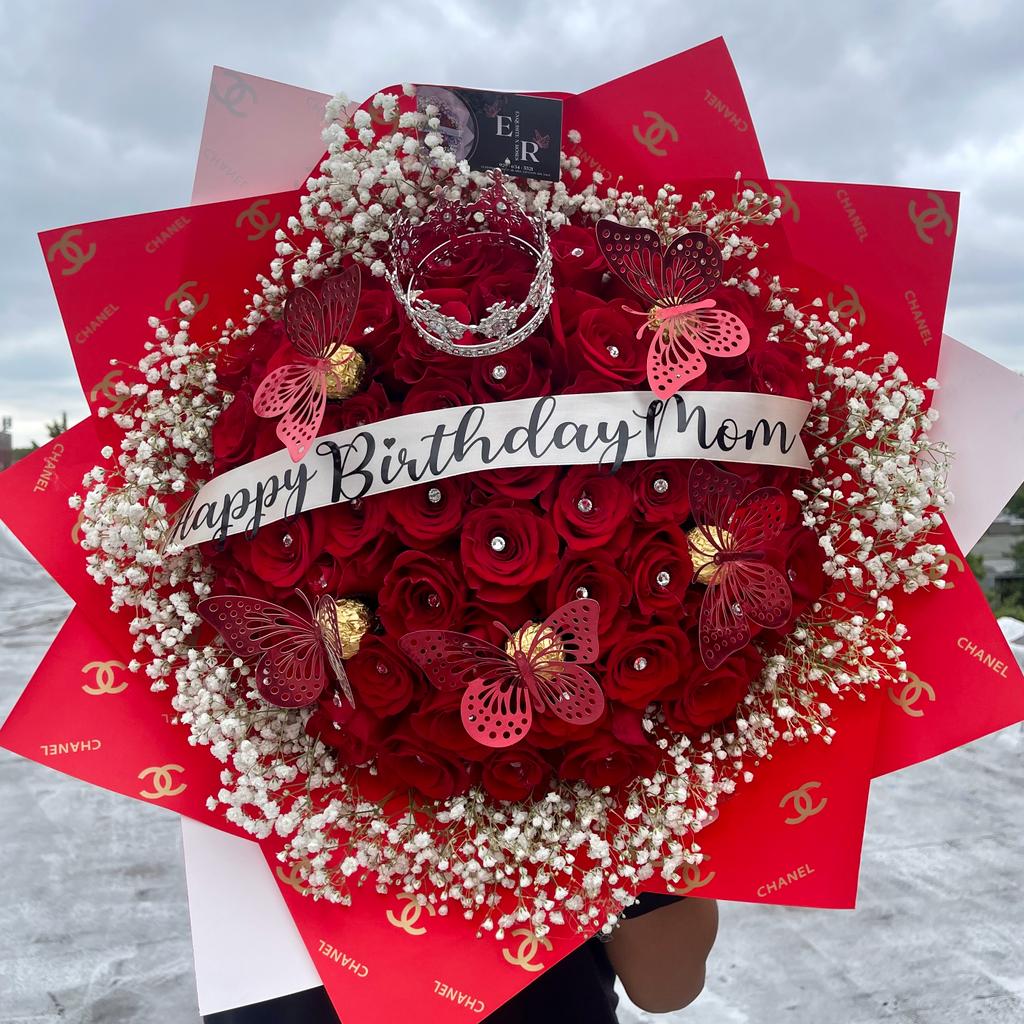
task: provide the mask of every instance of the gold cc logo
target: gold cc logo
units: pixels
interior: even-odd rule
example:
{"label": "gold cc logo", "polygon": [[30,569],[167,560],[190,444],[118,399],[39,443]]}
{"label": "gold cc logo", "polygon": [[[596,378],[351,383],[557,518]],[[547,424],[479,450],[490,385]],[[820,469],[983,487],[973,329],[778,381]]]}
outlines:
{"label": "gold cc logo", "polygon": [[822,798],[817,804],[813,804],[813,798],[809,791],[818,788],[822,785],[820,781],[808,781],[793,791],[785,795],[779,803],[780,808],[792,801],[794,815],[785,819],[785,823],[791,825],[801,824],[808,818],[821,812],[827,804],[827,798]]}
{"label": "gold cc logo", "polygon": [[535,960],[539,946],[543,946],[548,952],[553,949],[551,942],[546,937],[537,937],[531,930],[523,928],[512,931],[511,935],[521,940],[515,954],[511,953],[507,947],[502,949],[504,957],[509,964],[520,967],[525,971],[532,973],[541,972],[544,968],[544,964]]}
{"label": "gold cc logo", "polygon": [[945,207],[942,197],[935,192],[929,191],[925,194],[932,202],[932,206],[918,212],[915,199],[910,201],[908,207],[908,213],[919,238],[926,244],[933,244],[934,240],[932,234],[937,227],[941,226],[946,237],[952,234],[953,226],[952,219]]}
{"label": "gold cc logo", "polygon": [[770,190],[766,189],[762,190],[761,184],[753,180],[748,179],[743,182],[748,187],[760,191],[772,191],[778,194],[781,200],[780,211],[782,215],[791,214],[793,222],[800,222],[800,211],[799,207],[793,198],[790,189],[784,183],[776,182],[770,182]]}
{"label": "gold cc logo", "polygon": [[301,858],[291,862],[286,870],[285,865],[278,865],[275,872],[277,877],[282,883],[291,887],[300,895],[304,895],[309,891],[303,876],[304,871],[308,873],[311,866],[308,858]]}
{"label": "gold cc logo", "polygon": [[83,691],[91,695],[117,694],[123,691],[127,686],[127,681],[116,682],[115,669],[125,671],[127,670],[127,664],[112,659],[111,661],[93,661],[83,666],[82,673],[86,674],[92,672],[94,676],[94,683],[82,685]]}
{"label": "gold cc logo", "polygon": [[246,221],[253,232],[246,237],[250,241],[259,241],[269,232],[275,229],[280,221],[280,213],[275,213],[273,218],[269,219],[262,208],[270,204],[268,199],[257,199],[247,209],[240,212],[235,222],[236,228],[241,228]]}
{"label": "gold cc logo", "polygon": [[161,766],[153,766],[145,769],[137,775],[140,780],[152,775],[153,790],[140,789],[140,795],[146,799],[153,800],[176,796],[183,792],[187,787],[185,783],[173,786],[173,772],[184,772],[184,768],[176,764],[168,764]]}
{"label": "gold cc logo", "polygon": [[828,301],[830,310],[837,313],[842,320],[856,318],[859,326],[866,322],[866,313],[855,289],[849,285],[843,285],[848,297],[837,302],[832,291],[828,293]]}
{"label": "gold cc logo", "polygon": [[71,541],[76,547],[80,545],[81,539],[81,532],[85,519],[85,509],[83,508],[79,513],[72,526],[70,534]]}
{"label": "gold cc logo", "polygon": [[[954,552],[946,551],[937,561],[927,568],[926,575],[932,584],[942,579],[945,583],[944,590],[952,590],[956,585],[949,577],[948,567],[952,566],[961,574],[965,571],[966,567],[964,560]],[[947,571],[943,572],[944,567]]]}
{"label": "gold cc logo", "polygon": [[247,97],[252,97],[253,102],[256,102],[255,92],[250,83],[240,76],[231,72],[224,72],[232,79],[223,92],[218,92],[215,88],[211,88],[211,95],[219,102],[233,115],[239,117],[247,116],[246,111],[238,109]]}
{"label": "gold cc logo", "polygon": [[188,301],[194,304],[195,312],[200,311],[208,304],[209,294],[205,292],[201,300],[197,300],[190,289],[198,286],[198,281],[184,281],[176,290],[167,296],[164,305],[166,312],[176,308],[183,302]]}
{"label": "gold cc logo", "polygon": [[660,157],[666,156],[667,150],[660,147],[667,134],[673,143],[678,142],[678,134],[676,128],[665,120],[658,112],[646,111],[642,115],[650,121],[643,134],[635,123],[632,127],[634,138],[653,155]]}
{"label": "gold cc logo", "polygon": [[416,896],[409,893],[399,894],[396,898],[405,902],[400,914],[396,915],[391,909],[387,909],[386,916],[389,923],[412,936],[418,936],[426,934],[427,928],[417,925],[422,913],[425,909],[430,917],[435,916],[435,909],[430,903],[420,905],[416,900]]}
{"label": "gold cc logo", "polygon": [[906,671],[907,679],[900,688],[898,694],[894,688],[896,684],[891,684],[888,693],[890,700],[906,714],[911,717],[918,718],[923,717],[925,711],[915,707],[922,695],[926,696],[929,702],[934,702],[936,696],[933,687],[911,671]]}
{"label": "gold cc logo", "polygon": [[[702,864],[685,864],[680,873],[683,883],[681,887],[672,887],[672,892],[681,896],[685,896],[697,889],[705,886],[712,881],[716,874],[714,870],[710,871],[705,877],[702,873]],[[709,855],[704,855],[704,862],[710,859]]]}
{"label": "gold cc logo", "polygon": [[87,250],[83,250],[78,242],[73,240],[83,234],[82,229],[74,228],[68,230],[46,250],[46,258],[48,263],[53,263],[59,254],[67,263],[61,270],[62,276],[69,276],[75,274],[94,257],[96,250],[96,243],[90,243]]}
{"label": "gold cc logo", "polygon": [[96,402],[100,395],[110,402],[109,409],[112,414],[118,412],[126,402],[129,396],[124,394],[118,394],[115,390],[115,385],[123,376],[123,371],[119,369],[112,369],[89,391],[89,402]]}

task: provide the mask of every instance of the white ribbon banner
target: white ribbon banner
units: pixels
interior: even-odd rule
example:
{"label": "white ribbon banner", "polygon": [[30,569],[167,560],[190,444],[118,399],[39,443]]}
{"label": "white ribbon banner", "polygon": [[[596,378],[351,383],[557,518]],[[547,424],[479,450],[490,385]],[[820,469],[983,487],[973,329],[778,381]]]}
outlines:
{"label": "white ribbon banner", "polygon": [[807,401],[757,393],[688,391],[663,401],[643,391],[548,396],[409,414],[319,437],[303,460],[294,464],[285,449],[222,474],[205,484],[179,512],[171,540],[186,547],[242,533],[305,511],[396,489],[490,469],[597,464],[616,471],[624,462],[696,458],[804,468],[810,465],[799,433],[811,406]]}

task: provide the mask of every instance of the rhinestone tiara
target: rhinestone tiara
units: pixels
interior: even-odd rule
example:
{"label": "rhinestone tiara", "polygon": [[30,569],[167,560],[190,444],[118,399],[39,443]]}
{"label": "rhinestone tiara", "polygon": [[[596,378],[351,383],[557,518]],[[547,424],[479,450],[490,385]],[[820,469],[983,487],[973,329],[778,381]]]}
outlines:
{"label": "rhinestone tiara", "polygon": [[[495,172],[494,181],[472,204],[442,196],[422,218],[414,222],[404,213],[396,215],[391,224],[390,263],[386,276],[415,330],[430,345],[449,354],[467,357],[488,356],[508,350],[528,338],[545,318],[553,300],[552,259],[542,215],[530,217],[506,186],[500,172]],[[439,306],[420,297],[423,283],[432,266],[441,267],[482,243],[516,248],[533,258],[537,268],[525,298],[517,306],[502,300],[491,305],[478,323],[468,324],[442,313]],[[480,343],[460,344],[467,332],[483,339]]]}

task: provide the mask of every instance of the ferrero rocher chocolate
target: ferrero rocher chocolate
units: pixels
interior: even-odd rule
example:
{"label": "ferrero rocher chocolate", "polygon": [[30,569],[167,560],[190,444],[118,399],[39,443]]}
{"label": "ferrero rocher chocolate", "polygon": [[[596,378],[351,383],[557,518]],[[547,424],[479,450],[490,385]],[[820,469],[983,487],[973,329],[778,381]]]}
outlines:
{"label": "ferrero rocher chocolate", "polygon": [[340,638],[342,646],[343,657],[347,659],[353,657],[358,651],[362,637],[369,630],[372,620],[369,609],[362,602],[352,599],[343,598],[336,600],[335,605]]}
{"label": "ferrero rocher chocolate", "polygon": [[366,372],[366,364],[362,355],[350,346],[342,344],[332,356],[326,376],[326,389],[327,397],[333,399],[345,399],[356,393],[361,387]]}
{"label": "ferrero rocher chocolate", "polygon": [[[535,639],[544,628],[542,624],[536,623],[527,623],[506,640],[506,651],[511,658],[518,651],[525,654],[530,651]],[[534,656],[539,655],[553,648],[552,656],[558,661],[564,661],[564,653],[560,639],[552,630],[546,629],[536,642],[536,647],[533,651]]]}
{"label": "ferrero rocher chocolate", "polygon": [[[731,543],[731,535],[725,530],[712,526],[708,526],[701,528],[695,527],[688,532],[689,547],[694,570],[694,581],[707,585],[713,580],[716,568],[715,555],[718,550],[725,548]],[[716,542],[714,545],[711,538]]]}

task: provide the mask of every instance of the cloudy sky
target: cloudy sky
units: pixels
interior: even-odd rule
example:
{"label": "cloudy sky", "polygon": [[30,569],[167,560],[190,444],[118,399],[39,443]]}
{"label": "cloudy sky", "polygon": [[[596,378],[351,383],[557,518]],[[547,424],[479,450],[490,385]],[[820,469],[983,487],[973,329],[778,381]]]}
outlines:
{"label": "cloudy sky", "polygon": [[342,89],[357,98],[393,81],[441,81],[473,86],[581,90],[720,34],[725,36],[740,74],[771,175],[778,177],[898,184],[962,192],[957,252],[946,330],[994,358],[1024,371],[1024,293],[1024,5],[1007,0],[947,0],[941,3],[854,0],[818,6],[799,0],[716,3],[675,0],[521,0],[515,3],[457,0],[324,1],[319,7],[262,2],[156,2],[0,0],[0,182],[5,202],[0,228],[0,414],[13,416],[16,445],[45,438],[43,423],[65,410],[73,421],[85,411],[35,233],[42,229],[188,203],[212,69],[216,64],[328,92]]}

